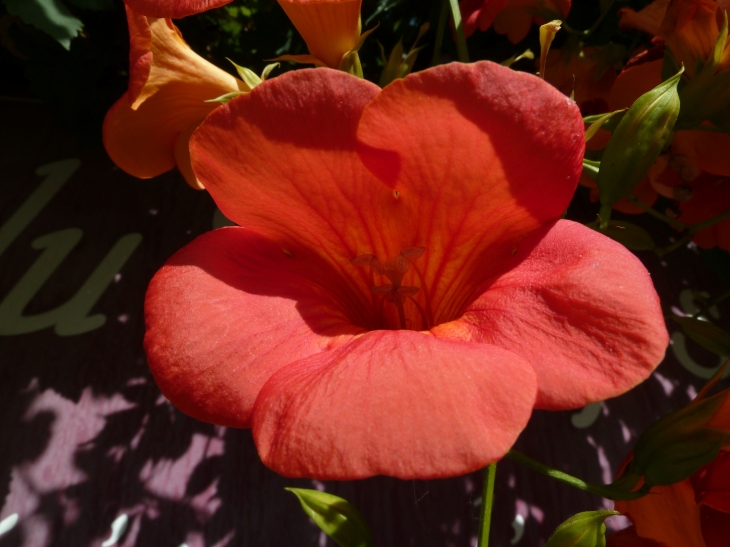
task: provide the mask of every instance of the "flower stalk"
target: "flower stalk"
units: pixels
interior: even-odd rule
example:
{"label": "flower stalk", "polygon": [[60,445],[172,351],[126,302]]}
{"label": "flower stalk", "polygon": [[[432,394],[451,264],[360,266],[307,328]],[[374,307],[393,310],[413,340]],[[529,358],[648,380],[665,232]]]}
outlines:
{"label": "flower stalk", "polygon": [[604,486],[593,484],[548,466],[530,458],[523,454],[514,450],[510,450],[505,456],[533,470],[559,481],[584,491],[606,498],[614,500],[631,500],[640,498],[648,493],[648,488],[642,488],[637,491],[631,492],[619,490],[609,485]]}
{"label": "flower stalk", "polygon": [[497,464],[495,463],[488,466],[485,470],[483,496],[481,508],[479,536],[478,538],[477,547],[488,547],[490,530],[492,509],[494,498],[494,490]]}

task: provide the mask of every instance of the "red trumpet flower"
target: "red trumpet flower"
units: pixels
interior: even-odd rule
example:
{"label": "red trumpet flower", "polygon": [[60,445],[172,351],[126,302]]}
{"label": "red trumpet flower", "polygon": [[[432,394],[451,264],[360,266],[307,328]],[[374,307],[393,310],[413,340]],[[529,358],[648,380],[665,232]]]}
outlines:
{"label": "red trumpet flower", "polygon": [[450,64],[411,75],[384,88],[332,69],[301,70],[266,82],[213,112],[190,139],[193,168],[224,214],[240,225],[207,233],[174,255],[152,280],[146,300],[146,348],[151,369],[164,394],[182,410],[202,420],[230,426],[251,427],[262,461],[282,475],[346,480],[382,474],[405,478],[445,477],[470,472],[502,458],[527,423],[533,408],[567,409],[615,396],[640,383],[662,359],[668,340],[658,300],[647,271],[623,246],[581,225],[561,219],[581,174],[584,143],[583,122],[575,104],[541,79],[486,62],[469,65]]}

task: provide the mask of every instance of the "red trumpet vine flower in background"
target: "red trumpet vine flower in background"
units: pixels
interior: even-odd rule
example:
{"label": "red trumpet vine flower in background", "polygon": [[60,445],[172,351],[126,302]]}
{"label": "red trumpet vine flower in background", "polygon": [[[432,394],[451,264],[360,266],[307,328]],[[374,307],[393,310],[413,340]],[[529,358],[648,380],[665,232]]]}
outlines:
{"label": "red trumpet vine flower in background", "polygon": [[323,65],[331,68],[338,69],[344,56],[355,48],[360,36],[361,26],[360,22],[361,0],[277,0],[307,44],[310,54]]}
{"label": "red trumpet vine flower in background", "polygon": [[[647,495],[636,500],[615,502],[616,509],[630,518],[634,526],[608,537],[607,547],[727,547],[730,536],[730,451],[723,450],[716,459],[702,467],[688,478],[680,482],[666,486],[654,486]],[[706,427],[728,432],[730,428],[730,398],[726,397],[723,404],[708,423]]]}
{"label": "red trumpet vine flower in background", "polygon": [[[638,13],[628,7],[620,10],[620,27],[625,28],[635,28],[651,35],[661,37],[671,52],[678,66],[684,65],[686,78],[691,79],[698,70],[698,63],[705,63],[711,54],[722,25],[723,12],[730,9],[730,3],[726,0],[656,0]],[[727,70],[730,66],[730,48],[726,47],[718,70]]]}
{"label": "red trumpet vine flower in background", "polygon": [[616,70],[611,64],[601,60],[601,52],[595,48],[590,47],[577,51],[553,49],[548,52],[544,79],[568,96],[572,94],[581,111],[584,116],[606,112],[608,108],[608,100],[611,88],[616,77]]}
{"label": "red trumpet vine flower in background", "polygon": [[136,13],[145,16],[159,18],[181,18],[219,7],[231,2],[233,0],[124,0],[125,4]]}
{"label": "red trumpet vine flower in background", "polygon": [[571,0],[463,0],[459,3],[464,23],[464,30],[467,37],[472,35],[478,27],[483,32],[493,26],[496,32],[507,36],[511,43],[516,44],[526,37],[533,23],[542,24],[552,19],[563,19],[567,17],[571,7]]}
{"label": "red trumpet vine flower in background", "polygon": [[396,81],[383,89],[343,72],[321,69],[295,71],[264,83],[213,112],[191,138],[193,168],[224,214],[239,225],[206,233],[174,255],[152,280],[146,298],[146,349],[151,370],[164,395],[181,410],[201,420],[236,427],[251,427],[262,462],[283,475],[349,480],[381,474],[405,478],[437,478],[467,473],[502,458],[525,426],[534,408],[567,409],[618,395],[644,380],[662,359],[668,340],[658,299],[646,269],[625,247],[579,224],[559,219],[573,195],[582,166],[584,144],[583,121],[575,104],[541,79],[487,62],[439,66]]}
{"label": "red trumpet vine flower in background", "polygon": [[158,19],[140,15],[126,8],[130,34],[130,78],[129,89],[112,107],[107,114],[103,126],[103,135],[105,147],[112,160],[127,173],[140,178],[151,178],[177,167],[191,187],[202,189],[191,168],[188,143],[191,135],[204,118],[220,104],[204,102],[230,92],[251,90],[246,84],[215,66],[196,54],[184,41],[179,31],[169,19]]}
{"label": "red trumpet vine flower in background", "polygon": [[623,29],[629,29],[633,28],[654,36],[659,35],[660,29],[665,16],[670,0],[655,0],[638,12],[628,7],[621,8],[618,13],[620,17],[619,23],[619,27]]}
{"label": "red trumpet vine flower in background", "polygon": [[[730,180],[713,175],[702,174],[690,184],[692,191],[692,198],[680,204],[680,220],[684,223],[690,225],[701,223],[730,210]],[[730,252],[730,219],[726,219],[695,234],[692,239],[700,248],[709,249],[716,246]]]}

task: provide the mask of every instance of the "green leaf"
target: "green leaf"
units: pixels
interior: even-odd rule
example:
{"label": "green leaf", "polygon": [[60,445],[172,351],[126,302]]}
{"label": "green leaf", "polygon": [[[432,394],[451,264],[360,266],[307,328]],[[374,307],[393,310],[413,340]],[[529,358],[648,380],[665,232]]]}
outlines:
{"label": "green leaf", "polygon": [[583,173],[595,181],[597,179],[600,168],[600,161],[595,161],[589,160],[584,158],[583,163]]}
{"label": "green leaf", "polygon": [[622,118],[605,149],[601,162],[601,168],[597,180],[602,208],[606,213],[604,220],[610,215],[611,206],[628,195],[643,178],[671,138],[680,107],[677,85],[683,73],[683,68],[674,76],[638,98]]}
{"label": "green leaf", "polygon": [[[621,110],[619,113],[609,118],[602,126],[603,129],[612,132],[614,131],[622,119],[626,112]],[[604,114],[597,114],[588,116],[583,118],[584,124],[590,125],[611,113],[606,113]]]}
{"label": "green leaf", "polygon": [[730,356],[730,334],[706,321],[695,318],[687,317],[680,317],[673,314],[672,319],[680,325],[687,336],[706,349],[713,352],[726,357]]}
{"label": "green leaf", "polygon": [[404,47],[403,49],[402,38],[394,47],[389,56],[380,78],[379,85],[383,88],[393,81],[398,78],[399,71],[401,64],[403,61]]}
{"label": "green leaf", "polygon": [[604,124],[614,116],[619,113],[623,112],[627,109],[621,109],[601,116],[597,120],[592,123],[586,131],[585,136],[585,140],[588,141],[599,131]]}
{"label": "green leaf", "polygon": [[334,541],[342,547],[373,547],[373,537],[366,521],[355,507],[345,500],[336,496],[315,490],[291,488],[285,488],[297,496],[306,514]]}
{"label": "green leaf", "polygon": [[[627,221],[622,220],[618,221],[609,221],[608,226],[600,230],[601,233],[622,244],[629,249],[633,251],[650,250],[655,249],[655,244],[650,234],[640,227]],[[588,226],[597,230],[597,222],[592,222]]]}
{"label": "green leaf", "polygon": [[619,511],[589,511],[576,514],[558,526],[545,545],[545,547],[605,547],[606,543],[605,533],[606,529],[604,522],[607,517],[618,515]]}
{"label": "green leaf", "polygon": [[26,23],[32,25],[46,33],[58,41],[64,48],[70,49],[70,40],[78,35],[83,26],[82,22],[73,16],[59,0],[3,0],[9,13],[19,17]]}

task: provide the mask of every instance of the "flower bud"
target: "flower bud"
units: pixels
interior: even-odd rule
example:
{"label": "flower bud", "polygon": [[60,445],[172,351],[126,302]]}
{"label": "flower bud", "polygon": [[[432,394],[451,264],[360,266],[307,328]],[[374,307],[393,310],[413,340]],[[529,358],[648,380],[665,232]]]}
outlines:
{"label": "flower bud", "polygon": [[605,547],[606,543],[605,533],[606,529],[604,522],[607,517],[618,515],[619,511],[589,511],[576,514],[558,526],[545,545],[545,547]]}
{"label": "flower bud", "polygon": [[373,543],[372,534],[367,523],[361,514],[352,504],[341,498],[327,493],[314,490],[291,488],[285,488],[297,496],[306,514],[314,521],[316,525],[341,547],[372,547]]}
{"label": "flower bud", "polygon": [[727,389],[711,397],[704,396],[719,380],[725,368],[721,368],[696,399],[685,407],[664,416],[655,422],[644,432],[634,448],[633,458],[620,481],[626,486],[633,487],[643,475],[646,486],[654,486],[675,484],[689,477],[701,467],[715,459],[721,448],[730,446],[730,432],[713,426],[712,421],[720,411],[725,412],[725,401],[730,393]]}
{"label": "flower bud", "polygon": [[610,216],[611,208],[618,200],[627,196],[647,173],[670,139],[680,108],[677,86],[683,70],[637,99],[625,114],[616,128],[604,152],[597,181],[600,192],[601,210],[600,216],[606,222]]}

